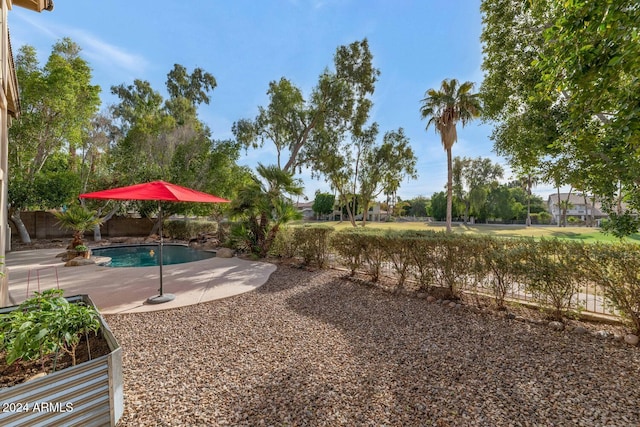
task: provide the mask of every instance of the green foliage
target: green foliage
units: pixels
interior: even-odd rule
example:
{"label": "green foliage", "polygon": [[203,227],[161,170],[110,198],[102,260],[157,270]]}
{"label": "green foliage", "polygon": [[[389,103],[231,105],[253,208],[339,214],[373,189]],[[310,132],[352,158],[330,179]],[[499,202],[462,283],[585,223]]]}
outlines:
{"label": "green foliage", "polygon": [[518,270],[517,266],[520,264],[522,252],[519,247],[522,243],[517,239],[502,239],[490,237],[480,237],[478,241],[479,245],[479,256],[476,257],[476,266],[480,275],[479,281],[489,281],[489,286],[493,293],[496,302],[499,308],[504,308],[505,299],[507,294],[512,288],[518,277]]}
{"label": "green foliage", "polygon": [[601,244],[588,245],[586,252],[586,256],[583,264],[585,273],[588,279],[603,290],[606,297],[610,303],[634,329],[636,334],[640,334],[640,247],[636,244]]}
{"label": "green foliage", "polygon": [[451,150],[453,145],[457,140],[457,132],[456,127],[459,122],[463,127],[472,120],[480,116],[481,108],[480,95],[471,93],[474,84],[468,81],[461,84],[455,79],[444,79],[439,90],[433,89],[427,90],[420,109],[421,119],[427,119],[426,130],[432,125],[440,136],[442,145],[447,154],[447,207],[446,214],[447,232],[451,232],[453,194],[453,180]]}
{"label": "green foliage", "polygon": [[288,259],[296,257],[297,253],[297,244],[294,235],[295,227],[283,226],[279,230],[269,251],[269,255],[275,257],[279,257]]}
{"label": "green foliage", "polygon": [[163,225],[163,234],[173,239],[188,240],[195,238],[200,235],[205,234],[215,234],[218,230],[218,223],[213,221],[199,220],[166,220]]}
{"label": "green foliage", "polygon": [[5,315],[4,321],[0,322],[0,340],[1,348],[7,352],[6,358],[7,364],[11,364],[20,359],[30,360],[39,359],[44,372],[45,356],[62,351],[72,356],[72,364],[76,365],[76,349],[82,336],[86,336],[90,332],[97,334],[100,327],[99,314],[95,309],[79,303],[71,304],[62,296],[62,290],[54,289],[40,293],[36,292],[35,296],[22,303],[17,310]]}
{"label": "green foliage", "polygon": [[601,228],[603,232],[610,234],[620,239],[638,232],[640,228],[640,218],[628,211],[618,214],[614,212],[610,212],[608,219],[603,221]]}
{"label": "green foliage", "polygon": [[312,207],[313,212],[319,215],[328,215],[332,213],[334,209],[335,203],[335,195],[328,193],[317,193],[314,200]]}
{"label": "green foliage", "polygon": [[84,232],[92,230],[96,225],[100,225],[102,223],[102,219],[96,217],[95,211],[91,211],[78,204],[70,205],[66,211],[62,212],[52,212],[54,216],[58,219],[58,225],[63,228],[74,232],[74,238],[70,246],[72,248],[83,244],[83,238]]}
{"label": "green foliage", "polygon": [[406,239],[402,238],[404,233],[398,232],[388,232],[384,239],[381,242],[381,248],[384,252],[386,256],[386,260],[389,260],[392,264],[398,280],[397,285],[400,287],[404,287],[411,267],[413,265],[411,261],[414,249]]}
{"label": "green foliage", "polygon": [[578,291],[583,278],[580,269],[583,258],[584,248],[582,244],[574,242],[563,242],[557,239],[543,239],[536,241],[530,239],[523,241],[519,247],[520,251],[518,255],[522,261],[518,266],[518,277],[524,281],[528,290],[532,292],[540,304],[551,307],[553,316],[559,321],[568,310],[574,297]]}
{"label": "green foliage", "polygon": [[231,214],[236,217],[242,222],[242,226],[234,228],[236,238],[244,240],[243,247],[251,251],[258,256],[262,258],[268,254],[281,226],[290,221],[301,218],[301,214],[285,196],[290,195],[300,195],[302,191],[299,181],[293,178],[293,175],[275,166],[265,166],[260,163],[256,169],[261,178],[254,177],[252,181],[239,190],[237,197],[231,204]]}
{"label": "green foliage", "polygon": [[314,265],[320,268],[325,267],[327,263],[329,254],[329,238],[334,228],[321,225],[307,226],[293,228],[293,239],[297,252],[303,259],[304,265]]}
{"label": "green foliage", "polygon": [[362,241],[358,238],[361,232],[359,229],[346,229],[333,234],[331,238],[331,247],[337,254],[342,264],[348,267],[352,276],[359,270],[362,268],[364,261],[363,255],[364,245]]}

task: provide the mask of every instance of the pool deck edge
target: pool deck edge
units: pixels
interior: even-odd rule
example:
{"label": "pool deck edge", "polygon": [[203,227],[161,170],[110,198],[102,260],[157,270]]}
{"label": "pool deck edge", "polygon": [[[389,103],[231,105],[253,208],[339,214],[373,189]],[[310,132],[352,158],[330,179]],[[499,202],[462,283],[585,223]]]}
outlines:
{"label": "pool deck edge", "polygon": [[148,298],[158,294],[159,282],[159,270],[158,266],[146,267],[124,267],[114,268],[97,265],[89,265],[77,267],[65,267],[63,262],[55,256],[63,251],[59,249],[37,249],[39,250],[20,251],[7,253],[5,261],[8,269],[9,291],[11,304],[18,304],[26,299],[28,287],[30,296],[35,292],[58,287],[64,290],[64,296],[88,294],[95,303],[102,314],[128,313],[164,310],[229,297],[253,290],[263,285],[277,268],[274,264],[237,258],[213,258],[188,263],[168,265],[163,266],[163,290],[176,296],[175,300],[161,304],[146,304]]}

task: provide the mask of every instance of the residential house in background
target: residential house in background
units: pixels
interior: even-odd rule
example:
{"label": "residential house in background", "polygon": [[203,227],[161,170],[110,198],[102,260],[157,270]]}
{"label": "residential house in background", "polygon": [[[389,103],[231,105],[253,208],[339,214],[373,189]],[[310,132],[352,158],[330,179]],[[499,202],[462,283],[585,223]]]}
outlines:
{"label": "residential house in background", "polygon": [[298,211],[302,214],[303,218],[303,220],[310,220],[315,219],[316,215],[312,208],[314,202],[297,202],[294,204]]}
{"label": "residential house in background", "polygon": [[585,195],[574,193],[560,193],[558,199],[558,193],[550,194],[547,201],[547,208],[552,217],[552,223],[557,224],[561,220],[562,210],[562,204],[568,201],[568,207],[566,212],[567,220],[572,217],[585,222],[592,217],[596,223],[601,219],[606,218],[606,214],[602,212],[602,206],[600,201],[594,200],[591,196],[587,195],[585,200]]}
{"label": "residential house in background", "polygon": [[[4,257],[6,252],[10,247],[10,238],[8,220],[8,131],[12,120],[18,118],[20,111],[20,104],[18,86],[11,47],[8,23],[8,12],[15,6],[25,8],[36,12],[49,11],[53,10],[53,0],[0,0],[1,37],[0,46],[0,75],[2,90],[0,90],[0,257]],[[4,264],[0,264],[0,306],[9,306],[8,295],[8,281]]]}

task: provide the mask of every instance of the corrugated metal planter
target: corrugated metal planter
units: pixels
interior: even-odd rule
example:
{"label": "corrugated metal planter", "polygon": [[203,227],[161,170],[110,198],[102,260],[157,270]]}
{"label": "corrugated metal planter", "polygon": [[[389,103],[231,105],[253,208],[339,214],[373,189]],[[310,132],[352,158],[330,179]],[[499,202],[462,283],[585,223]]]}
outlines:
{"label": "corrugated metal planter", "polygon": [[[15,386],[0,389],[0,426],[115,426],[123,412],[122,352],[120,347],[104,319],[100,316],[101,330],[111,350],[109,354]],[[84,301],[87,305],[95,306],[86,294],[66,298],[70,302]],[[15,310],[17,306],[0,309],[0,314]]]}

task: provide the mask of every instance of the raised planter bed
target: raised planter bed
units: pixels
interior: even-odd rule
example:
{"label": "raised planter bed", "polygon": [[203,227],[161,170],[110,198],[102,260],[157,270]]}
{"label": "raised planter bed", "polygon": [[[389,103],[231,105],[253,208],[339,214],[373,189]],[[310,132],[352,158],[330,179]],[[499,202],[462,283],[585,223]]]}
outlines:
{"label": "raised planter bed", "polygon": [[[110,349],[110,353],[96,358],[23,383],[0,389],[0,426],[52,425],[115,426],[123,412],[122,350],[102,316],[100,316],[100,330]],[[95,306],[87,295],[78,295],[65,298],[72,303],[81,301],[88,305]],[[19,306],[13,306],[0,309],[0,315],[16,310]]]}

